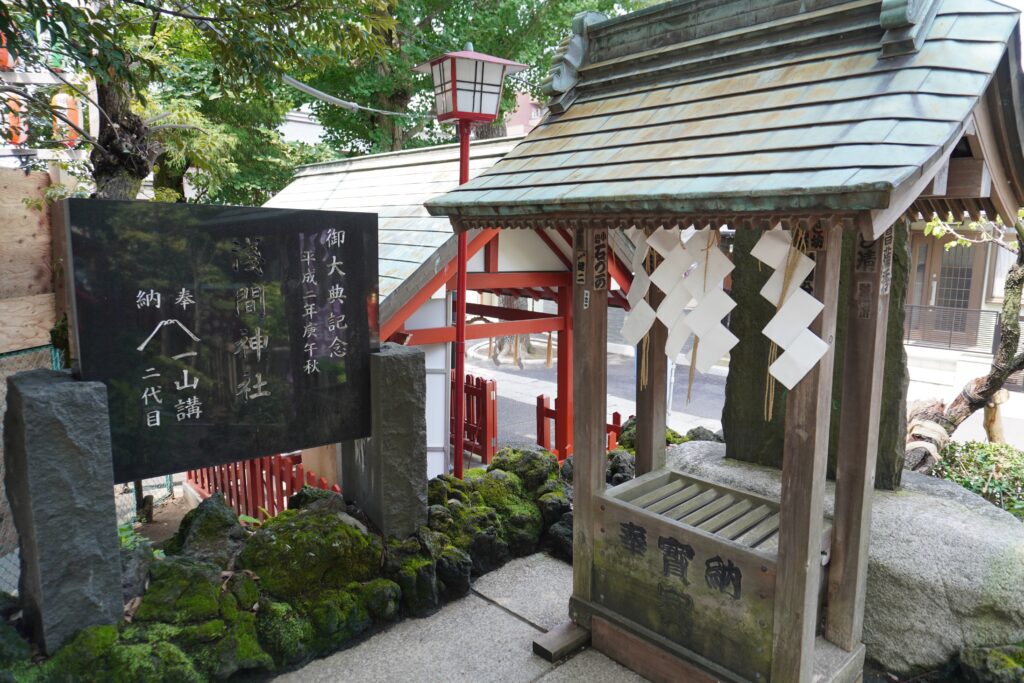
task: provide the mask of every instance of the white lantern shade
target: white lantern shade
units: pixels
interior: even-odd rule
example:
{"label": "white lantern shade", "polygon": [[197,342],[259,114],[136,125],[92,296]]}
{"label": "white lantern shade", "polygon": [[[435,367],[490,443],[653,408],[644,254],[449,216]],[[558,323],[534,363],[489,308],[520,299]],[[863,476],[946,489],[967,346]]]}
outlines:
{"label": "white lantern shade", "polygon": [[433,78],[435,103],[438,120],[443,121],[455,119],[488,122],[497,118],[505,75],[524,70],[526,65],[467,50],[447,54],[428,63],[417,66],[414,70],[424,73],[429,72]]}

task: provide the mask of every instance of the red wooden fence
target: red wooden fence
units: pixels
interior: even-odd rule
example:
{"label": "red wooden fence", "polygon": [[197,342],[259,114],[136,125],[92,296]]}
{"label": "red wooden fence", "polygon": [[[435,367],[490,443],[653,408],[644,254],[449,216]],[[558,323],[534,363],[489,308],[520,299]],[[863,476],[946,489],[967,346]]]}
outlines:
{"label": "red wooden fence", "polygon": [[[553,406],[553,399],[544,395],[538,395],[536,403],[537,433],[537,444],[547,450],[551,450],[552,444],[552,423],[555,419],[557,413]],[[621,414],[613,411],[610,423],[606,425],[607,439],[607,448],[610,452],[618,446],[618,440],[622,430],[622,421]]]}
{"label": "red wooden fence", "polygon": [[[496,384],[495,380],[487,380],[467,374],[465,381],[465,417],[464,450],[480,456],[484,464],[489,464],[497,448],[497,415]],[[453,372],[451,376],[452,386],[450,412],[450,444],[454,447],[454,425],[455,377]]]}
{"label": "red wooden fence", "polygon": [[341,492],[339,485],[329,486],[327,480],[311,471],[304,471],[301,454],[292,454],[270,456],[187,471],[187,481],[204,499],[216,492],[224,493],[226,503],[240,515],[244,514],[262,520],[268,515],[275,516],[286,508],[286,500],[301,489],[304,485]]}

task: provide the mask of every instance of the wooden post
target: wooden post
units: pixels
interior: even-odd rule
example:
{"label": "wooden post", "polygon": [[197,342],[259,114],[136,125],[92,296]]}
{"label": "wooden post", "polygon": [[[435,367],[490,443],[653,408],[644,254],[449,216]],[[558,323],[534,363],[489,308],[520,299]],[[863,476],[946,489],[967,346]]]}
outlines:
{"label": "wooden post", "polygon": [[869,536],[882,400],[889,305],[889,281],[891,277],[893,228],[872,243],[866,243],[859,237],[847,307],[847,333],[838,446],[834,523],[828,581],[828,598],[825,635],[830,641],[849,652],[858,646],[862,637]]}
{"label": "wooden post", "polygon": [[815,293],[822,298],[824,309],[814,330],[831,347],[818,363],[787,395],[779,532],[779,542],[773,636],[772,680],[782,683],[804,683],[811,680],[821,571],[821,549],[823,526],[823,508],[828,450],[834,353],[833,348],[838,307],[839,276],[843,230],[841,226],[822,222],[826,232],[826,253],[818,255]]}
{"label": "wooden post", "polygon": [[563,317],[564,323],[563,328],[556,333],[557,347],[557,384],[555,430],[555,451],[560,461],[572,455],[573,417],[573,328],[572,318],[573,308],[571,287],[558,287],[558,314]]}
{"label": "wooden post", "polygon": [[604,271],[604,286],[600,287],[600,259],[607,259],[607,231],[604,227],[576,228],[574,238],[574,270],[573,303],[574,335],[573,361],[574,425],[574,467],[573,596],[588,602],[591,596],[594,543],[594,495],[601,492],[605,486],[606,434],[607,350],[607,270]]}
{"label": "wooden post", "polygon": [[[667,362],[665,352],[668,330],[660,320],[656,320],[647,334],[646,385],[643,360],[645,340],[641,341],[636,348],[636,471],[637,476],[665,467],[666,449],[665,435],[666,431]],[[653,287],[648,294],[650,305],[656,309],[665,295]]]}

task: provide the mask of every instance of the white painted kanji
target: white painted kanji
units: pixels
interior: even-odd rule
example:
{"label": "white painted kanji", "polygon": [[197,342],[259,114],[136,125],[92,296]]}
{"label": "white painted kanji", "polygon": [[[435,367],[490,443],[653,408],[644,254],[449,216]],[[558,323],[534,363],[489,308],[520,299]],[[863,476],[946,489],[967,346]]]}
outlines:
{"label": "white painted kanji", "polygon": [[823,304],[800,287],[813,270],[815,262],[793,246],[791,231],[775,229],[765,232],[750,253],[775,271],[761,290],[761,295],[776,307],[776,313],[763,330],[764,334],[784,351],[769,367],[769,373],[790,390],[821,360],[829,346],[808,328],[823,309]]}

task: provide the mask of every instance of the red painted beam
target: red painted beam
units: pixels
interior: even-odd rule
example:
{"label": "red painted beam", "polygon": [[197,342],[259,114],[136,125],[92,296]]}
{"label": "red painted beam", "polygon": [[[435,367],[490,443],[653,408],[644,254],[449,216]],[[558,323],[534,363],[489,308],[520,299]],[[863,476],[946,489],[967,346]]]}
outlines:
{"label": "red painted beam", "polygon": [[548,314],[521,309],[517,309],[473,303],[467,303],[467,313],[469,314],[497,318],[500,320],[524,320],[550,318],[554,319],[559,317],[554,314]]}
{"label": "red painted beam", "polygon": [[[457,267],[457,261],[453,259],[443,266],[426,285],[407,302],[390,318],[380,323],[380,338],[388,341],[394,333],[400,330],[409,317],[426,301],[451,278],[456,275]],[[467,246],[467,258],[470,258],[498,235],[499,229],[488,229],[477,235]]]}
{"label": "red painted beam", "polygon": [[571,281],[569,272],[512,272],[510,273],[468,273],[467,289],[477,290],[496,289],[513,289],[568,286]]}
{"label": "red painted beam", "polygon": [[[546,317],[504,322],[476,324],[466,326],[466,339],[484,339],[494,337],[537,333],[553,331],[561,331],[566,324],[562,316]],[[405,331],[411,335],[410,344],[419,345],[450,342],[454,340],[454,327],[438,327]]]}

